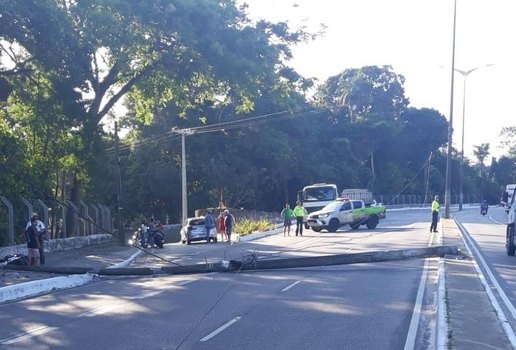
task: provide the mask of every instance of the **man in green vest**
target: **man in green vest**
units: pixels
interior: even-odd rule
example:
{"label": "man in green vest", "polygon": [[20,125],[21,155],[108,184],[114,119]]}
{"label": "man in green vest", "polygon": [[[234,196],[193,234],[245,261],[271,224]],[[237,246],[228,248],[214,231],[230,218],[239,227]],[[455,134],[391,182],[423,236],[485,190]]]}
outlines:
{"label": "man in green vest", "polygon": [[288,234],[289,237],[290,235],[290,229],[292,221],[293,214],[293,210],[291,209],[289,204],[287,203],[281,213],[282,218],[284,219],[284,236],[285,238],[287,232]]}
{"label": "man in green vest", "polygon": [[439,204],[439,196],[436,195],[433,202],[432,203],[432,222],[430,228],[430,232],[437,232],[437,225],[439,214],[440,205]]}
{"label": "man in green vest", "polygon": [[297,202],[297,204],[293,211],[293,213],[296,218],[296,236],[298,236],[298,232],[300,236],[303,236],[303,225],[304,213],[304,209],[301,202]]}

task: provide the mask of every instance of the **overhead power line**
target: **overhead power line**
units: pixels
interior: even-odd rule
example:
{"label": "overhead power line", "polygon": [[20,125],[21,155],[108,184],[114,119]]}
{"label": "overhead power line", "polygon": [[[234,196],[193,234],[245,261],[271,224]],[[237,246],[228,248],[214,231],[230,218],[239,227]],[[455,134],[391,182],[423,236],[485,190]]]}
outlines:
{"label": "overhead power line", "polygon": [[[216,132],[223,132],[231,130],[255,126],[288,119],[292,119],[312,115],[320,114],[329,110],[327,109],[314,109],[296,113],[290,111],[283,111],[244,119],[234,120],[226,122],[208,125],[186,128],[197,134],[202,134]],[[173,129],[160,135],[148,137],[129,144],[121,145],[119,147],[119,151],[123,151],[149,144],[155,143],[159,143],[170,140],[179,139],[180,136],[177,133],[179,129]],[[115,151],[114,147],[106,148],[106,152],[111,154]]]}

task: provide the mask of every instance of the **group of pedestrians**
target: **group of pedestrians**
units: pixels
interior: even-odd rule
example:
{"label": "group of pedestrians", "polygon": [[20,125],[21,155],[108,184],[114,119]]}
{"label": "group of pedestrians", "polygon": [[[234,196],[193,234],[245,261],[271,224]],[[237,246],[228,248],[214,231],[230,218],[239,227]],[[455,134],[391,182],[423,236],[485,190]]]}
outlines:
{"label": "group of pedestrians", "polygon": [[148,225],[146,220],[142,220],[140,227],[140,246],[144,248],[148,248],[150,246],[152,249],[156,246],[163,248],[164,238],[164,231],[163,233],[164,228],[160,221],[155,219],[154,217],[151,217]]}
{"label": "group of pedestrians", "polygon": [[301,202],[298,201],[295,208],[293,209],[290,208],[290,204],[287,203],[281,213],[281,215],[284,220],[284,238],[288,234],[290,237],[290,229],[292,224],[292,220],[295,219],[296,221],[296,228],[295,235],[303,236],[304,217],[306,213],[306,211],[303,206]]}
{"label": "group of pedestrians", "polygon": [[222,242],[226,241],[231,244],[231,236],[235,222],[234,216],[227,209],[220,212],[219,216],[215,220],[210,209],[205,217],[205,226],[207,238],[207,242],[210,242],[210,233],[213,230],[221,234]]}

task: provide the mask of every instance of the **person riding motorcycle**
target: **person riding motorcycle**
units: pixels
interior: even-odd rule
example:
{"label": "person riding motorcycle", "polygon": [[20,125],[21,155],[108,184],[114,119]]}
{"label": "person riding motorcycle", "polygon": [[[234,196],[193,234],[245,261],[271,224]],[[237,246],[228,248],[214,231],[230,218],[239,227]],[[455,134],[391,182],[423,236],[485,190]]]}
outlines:
{"label": "person riding motorcycle", "polygon": [[483,215],[487,214],[488,210],[488,205],[487,200],[484,200],[481,204],[481,214],[483,214]]}

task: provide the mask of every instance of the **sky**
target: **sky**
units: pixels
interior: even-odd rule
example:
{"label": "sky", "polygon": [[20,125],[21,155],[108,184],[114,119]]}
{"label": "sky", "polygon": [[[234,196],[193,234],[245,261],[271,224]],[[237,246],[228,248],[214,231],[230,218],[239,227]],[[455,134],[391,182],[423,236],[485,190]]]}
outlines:
{"label": "sky", "polygon": [[[370,65],[391,65],[395,73],[405,76],[405,93],[410,101],[410,106],[417,108],[434,108],[450,120],[451,102],[451,86],[454,0],[240,0],[239,3],[247,3],[249,7],[247,11],[251,18],[263,18],[272,22],[287,22],[294,29],[304,26],[307,31],[318,32],[321,23],[327,26],[326,33],[312,42],[300,44],[292,49],[294,58],[290,63],[303,77],[315,77],[321,82],[350,68],[358,68]],[[490,156],[498,158],[507,152],[500,148],[500,132],[503,126],[516,126],[515,88],[516,78],[516,0],[457,0],[456,32],[455,37],[455,69],[466,71],[476,68],[466,79],[465,110],[463,114],[464,76],[456,72],[453,99],[453,146],[460,151],[462,144],[463,117],[464,119],[464,156],[474,160],[473,147],[486,143],[490,143]]]}

